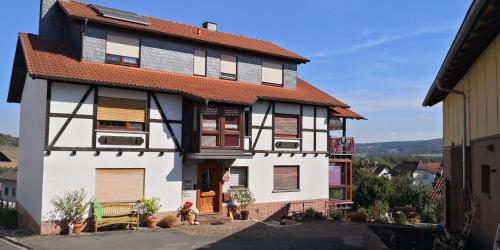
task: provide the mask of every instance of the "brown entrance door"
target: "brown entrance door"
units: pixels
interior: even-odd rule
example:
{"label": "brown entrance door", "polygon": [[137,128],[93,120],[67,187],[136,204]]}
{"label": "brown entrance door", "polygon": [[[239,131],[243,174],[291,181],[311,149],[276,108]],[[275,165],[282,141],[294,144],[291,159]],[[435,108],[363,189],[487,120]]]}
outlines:
{"label": "brown entrance door", "polygon": [[201,163],[198,168],[198,199],[197,206],[200,213],[212,213],[221,211],[222,199],[221,200],[222,172],[222,165],[214,161],[206,161],[208,162]]}

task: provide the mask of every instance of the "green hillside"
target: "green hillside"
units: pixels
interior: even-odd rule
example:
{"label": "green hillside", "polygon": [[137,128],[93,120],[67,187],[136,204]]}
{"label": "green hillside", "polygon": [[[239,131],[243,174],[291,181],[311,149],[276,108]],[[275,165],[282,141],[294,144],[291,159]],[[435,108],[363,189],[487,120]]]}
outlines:
{"label": "green hillside", "polygon": [[366,157],[389,156],[389,155],[396,156],[436,156],[434,157],[442,156],[442,147],[443,143],[442,139],[431,139],[433,140],[409,141],[396,141],[390,142],[368,143],[364,143],[356,144],[356,152],[359,156]]}

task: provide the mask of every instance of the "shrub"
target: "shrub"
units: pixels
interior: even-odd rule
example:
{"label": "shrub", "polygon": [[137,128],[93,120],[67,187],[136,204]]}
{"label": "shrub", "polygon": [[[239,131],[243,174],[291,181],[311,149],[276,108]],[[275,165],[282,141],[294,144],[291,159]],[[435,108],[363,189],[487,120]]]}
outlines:
{"label": "shrub", "polygon": [[437,206],[433,205],[429,205],[431,206],[426,207],[422,213],[420,214],[420,218],[421,222],[426,223],[438,223],[440,220],[440,215],[441,211],[440,210]]}
{"label": "shrub", "polygon": [[358,208],[369,208],[378,200],[384,202],[388,202],[391,196],[394,192],[394,187],[390,179],[383,177],[378,177],[374,176],[366,169],[359,169],[355,171],[353,179],[355,188],[353,193],[353,201],[357,209]]}
{"label": "shrub", "polygon": [[416,208],[417,214],[421,214],[425,208],[429,205],[428,197],[431,190],[429,187],[418,185],[414,185],[412,177],[410,175],[398,177],[394,181],[394,189],[397,190],[391,198],[391,207],[412,207]]}
{"label": "shrub", "polygon": [[59,226],[65,226],[68,224],[83,223],[83,218],[86,212],[90,202],[90,200],[87,200],[87,195],[83,188],[82,189],[65,193],[62,197],[57,196],[50,201],[54,208],[50,215],[51,219],[56,222]]}
{"label": "shrub", "polygon": [[152,197],[154,198],[148,198],[150,199],[143,198],[139,201],[137,205],[137,209],[140,215],[143,216],[152,216],[158,212],[161,206],[159,202],[160,202],[160,199],[156,197]]}
{"label": "shrub", "polygon": [[15,209],[0,209],[0,226],[1,226],[7,229],[13,229],[17,228],[18,224],[18,217],[17,210]]}
{"label": "shrub", "polygon": [[406,216],[404,212],[397,212],[396,215],[396,223],[402,225],[407,225],[408,223],[407,217]]}
{"label": "shrub", "polygon": [[239,205],[239,209],[242,210],[246,210],[248,207],[252,205],[255,200],[251,191],[247,189],[242,189],[234,192],[232,196],[233,196],[233,200],[237,202]]}
{"label": "shrub", "polygon": [[348,215],[349,219],[354,222],[363,222],[368,220],[368,216],[365,210],[364,209],[360,209],[360,210],[354,212],[350,212]]}
{"label": "shrub", "polygon": [[168,214],[160,220],[159,225],[160,227],[169,228],[175,225],[177,221],[176,217],[172,215]]}

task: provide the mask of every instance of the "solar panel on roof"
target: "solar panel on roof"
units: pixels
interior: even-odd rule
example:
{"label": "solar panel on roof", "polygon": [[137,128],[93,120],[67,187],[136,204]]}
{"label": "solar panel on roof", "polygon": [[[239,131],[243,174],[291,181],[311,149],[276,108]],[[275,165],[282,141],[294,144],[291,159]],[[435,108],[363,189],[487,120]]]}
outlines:
{"label": "solar panel on roof", "polygon": [[150,23],[142,16],[138,14],[131,12],[120,10],[102,6],[96,5],[92,5],[102,16],[115,19],[146,25],[150,25]]}

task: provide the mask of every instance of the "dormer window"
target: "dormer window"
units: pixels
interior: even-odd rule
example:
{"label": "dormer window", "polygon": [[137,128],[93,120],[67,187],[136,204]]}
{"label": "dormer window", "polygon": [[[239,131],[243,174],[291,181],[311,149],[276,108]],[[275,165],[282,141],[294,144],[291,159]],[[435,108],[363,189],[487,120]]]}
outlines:
{"label": "dormer window", "polygon": [[284,65],[275,63],[267,62],[263,62],[262,65],[262,83],[265,84],[277,85],[282,86],[283,84],[283,66]]}
{"label": "dormer window", "polygon": [[139,67],[140,63],[140,40],[138,39],[122,36],[110,34],[107,35],[106,50],[106,58],[105,62],[111,64],[123,65],[126,66]]}
{"label": "dormer window", "polygon": [[220,77],[223,79],[236,80],[237,72],[237,57],[231,55],[221,54],[221,58]]}

